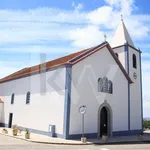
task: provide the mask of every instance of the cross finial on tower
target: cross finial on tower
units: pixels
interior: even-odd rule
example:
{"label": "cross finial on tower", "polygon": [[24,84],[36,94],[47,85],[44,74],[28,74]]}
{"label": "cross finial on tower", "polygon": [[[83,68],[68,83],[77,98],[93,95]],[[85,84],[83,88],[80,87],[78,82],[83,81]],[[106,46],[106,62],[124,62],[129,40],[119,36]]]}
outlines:
{"label": "cross finial on tower", "polygon": [[121,21],[123,21],[123,15],[121,13]]}
{"label": "cross finial on tower", "polygon": [[106,43],[107,36],[108,35],[104,34],[104,40]]}

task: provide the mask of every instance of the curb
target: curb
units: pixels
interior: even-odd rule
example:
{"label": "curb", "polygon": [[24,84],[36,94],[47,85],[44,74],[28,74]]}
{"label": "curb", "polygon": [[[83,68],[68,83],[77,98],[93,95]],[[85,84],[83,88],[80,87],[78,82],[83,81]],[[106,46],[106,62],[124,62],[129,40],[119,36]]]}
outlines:
{"label": "curb", "polygon": [[63,143],[58,142],[60,143],[56,142],[43,142],[39,141],[29,140],[17,137],[18,136],[13,136],[6,134],[0,133],[0,135],[3,135],[9,137],[18,139],[23,140],[28,142],[37,143],[46,144],[50,144],[63,145],[91,145],[94,143],[64,143],[62,142]]}
{"label": "curb", "polygon": [[43,142],[39,141],[29,140],[17,137],[18,136],[11,136],[7,134],[0,133],[0,135],[2,135],[18,139],[23,140],[25,141],[34,143],[47,144],[62,145],[115,145],[120,144],[118,145],[129,144],[139,144],[150,143],[150,140],[145,140],[137,141],[139,140],[135,141],[128,141],[114,142],[107,142],[103,143],[97,142],[83,143],[65,143],[61,142],[63,143],[53,142]]}

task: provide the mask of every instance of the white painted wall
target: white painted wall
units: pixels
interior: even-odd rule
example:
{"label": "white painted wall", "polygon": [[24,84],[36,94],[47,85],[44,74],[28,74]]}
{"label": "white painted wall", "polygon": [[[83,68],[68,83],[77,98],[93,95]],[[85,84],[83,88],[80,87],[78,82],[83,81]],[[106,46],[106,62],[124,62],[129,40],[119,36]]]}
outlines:
{"label": "white painted wall", "polygon": [[4,103],[0,103],[0,123],[3,123],[4,121]]}
{"label": "white painted wall", "polygon": [[[118,57],[124,68],[126,69],[127,64],[127,51],[125,51],[125,46],[121,46],[123,47],[119,47],[112,50],[119,55],[118,56]],[[127,71],[128,70],[126,70],[126,71]]]}
{"label": "white painted wall", "polygon": [[[42,75],[39,74],[33,75],[30,77],[21,78],[16,80],[11,81],[0,84],[0,95],[4,101],[5,117],[5,123],[8,124],[9,118],[9,113],[13,113],[13,120],[12,124],[16,124],[19,126],[35,129],[44,131],[48,131],[49,124],[50,125],[55,125],[56,127],[56,133],[61,134],[63,134],[63,127],[64,111],[65,89],[66,68],[60,68],[56,70],[52,70],[42,74]],[[26,104],[26,94],[29,90],[31,93],[30,104]],[[11,96],[13,92],[15,94],[14,103],[15,104],[11,104]],[[46,90],[45,91],[41,93],[40,91],[40,87],[45,85],[46,86]],[[54,88],[54,84],[56,84],[58,88]],[[45,80],[44,78],[45,75]],[[41,84],[44,83],[46,84]]]}
{"label": "white painted wall", "polygon": [[[131,78],[134,83],[132,85],[131,83],[130,90],[130,96],[131,94],[130,101],[130,124],[131,124],[130,126],[131,130],[142,129],[141,114],[141,86],[140,77],[141,79],[140,70],[140,56],[139,52],[138,52],[130,47],[129,48],[129,61],[130,59],[129,68],[129,73]],[[133,68],[132,58],[133,52],[136,56],[137,64],[137,69]],[[134,71],[137,75],[137,79],[134,79],[133,76]]]}
{"label": "white painted wall", "polygon": [[[69,134],[81,134],[81,115],[80,115],[78,110],[81,105],[86,105],[87,107],[87,111],[85,115],[85,133],[97,133],[98,131],[98,110],[100,106],[104,101],[105,100],[107,100],[107,103],[111,106],[113,113],[113,128],[112,126],[113,131],[121,131],[128,130],[128,82],[124,75],[109,52],[106,47],[88,57],[76,64],[72,67],[72,75],[71,98],[70,123],[70,130]],[[109,94],[98,92],[98,82],[97,84],[98,78],[106,76],[107,76],[109,80],[112,80],[113,84],[113,94]]]}

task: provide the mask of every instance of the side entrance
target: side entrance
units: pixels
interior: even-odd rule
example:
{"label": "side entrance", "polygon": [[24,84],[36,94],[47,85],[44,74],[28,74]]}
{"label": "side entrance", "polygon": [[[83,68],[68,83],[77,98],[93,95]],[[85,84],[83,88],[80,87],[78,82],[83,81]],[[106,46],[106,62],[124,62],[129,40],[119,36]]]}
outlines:
{"label": "side entrance", "polygon": [[9,113],[9,117],[8,128],[11,128],[12,126],[13,114],[14,113]]}

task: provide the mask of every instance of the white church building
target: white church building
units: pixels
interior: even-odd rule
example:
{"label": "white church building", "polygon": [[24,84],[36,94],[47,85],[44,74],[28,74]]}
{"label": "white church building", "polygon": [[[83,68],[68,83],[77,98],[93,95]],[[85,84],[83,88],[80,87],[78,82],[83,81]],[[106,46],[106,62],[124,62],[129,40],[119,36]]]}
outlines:
{"label": "white church building", "polygon": [[22,127],[24,129],[28,128],[30,132],[67,139],[80,138],[82,135],[82,118],[79,109],[82,106],[86,106],[86,112],[84,116],[84,130],[86,138],[95,138],[100,137],[104,134],[111,136],[133,135],[138,134],[143,132],[142,123],[143,118],[142,95],[142,85],[141,62],[141,51],[135,47],[125,26],[125,25],[122,19],[112,40],[112,43],[104,42],[101,44],[69,55],[34,66],[26,68],[0,79],[0,125],[11,128],[15,124]]}

